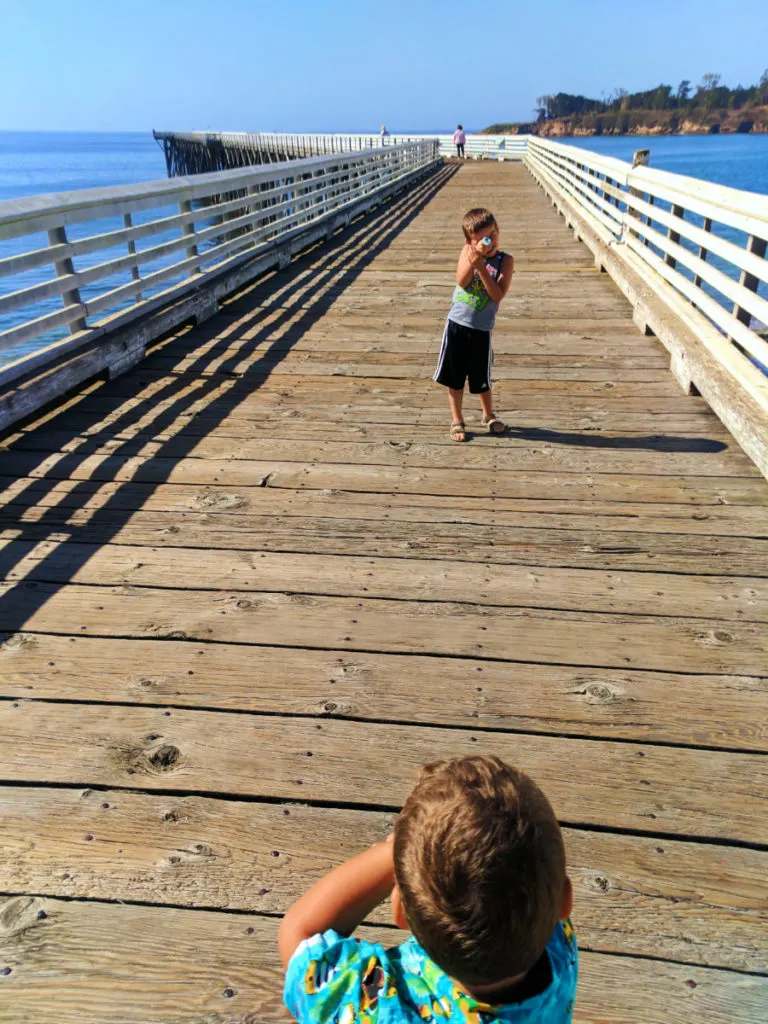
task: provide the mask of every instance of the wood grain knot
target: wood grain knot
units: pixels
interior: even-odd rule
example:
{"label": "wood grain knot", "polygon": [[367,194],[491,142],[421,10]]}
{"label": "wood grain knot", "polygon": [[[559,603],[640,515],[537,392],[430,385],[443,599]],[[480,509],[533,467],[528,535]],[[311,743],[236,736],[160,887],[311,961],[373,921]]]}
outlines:
{"label": "wood grain knot", "polygon": [[178,761],[181,755],[179,749],[172,745],[163,745],[156,750],[149,758],[150,762],[155,769],[160,770],[167,770],[173,767]]}
{"label": "wood grain knot", "polygon": [[39,920],[38,915],[41,908],[40,901],[35,897],[27,896],[13,898],[0,906],[0,932],[7,938],[21,933],[35,926]]}
{"label": "wood grain knot", "polygon": [[592,683],[587,686],[585,690],[586,695],[596,702],[605,703],[609,702],[616,696],[609,686],[599,683]]}

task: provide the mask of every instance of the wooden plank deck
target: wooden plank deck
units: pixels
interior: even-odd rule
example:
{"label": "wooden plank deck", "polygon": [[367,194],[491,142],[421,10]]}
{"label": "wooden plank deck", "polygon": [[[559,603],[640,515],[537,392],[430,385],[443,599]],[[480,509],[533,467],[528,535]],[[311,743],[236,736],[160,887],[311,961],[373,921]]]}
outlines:
{"label": "wooden plank deck", "polygon": [[[521,165],[453,165],[227,303],[219,317],[166,339],[130,376],[92,387],[7,439],[0,460],[5,505],[0,512],[0,698],[0,1022],[225,1024],[285,1020],[275,939],[278,916],[317,876],[387,831],[421,761],[464,752],[493,751],[521,765],[545,786],[564,825],[583,963],[576,1016],[579,1022],[757,1022],[766,1006],[766,667],[768,663],[768,486],[700,399],[681,395],[659,343],[636,332],[627,303],[569,232]],[[451,289],[463,210],[480,202],[495,210],[519,270],[494,332],[496,407],[513,426],[502,440],[476,433],[466,446],[449,441],[446,394],[430,381]],[[396,942],[383,909],[365,927]]]}

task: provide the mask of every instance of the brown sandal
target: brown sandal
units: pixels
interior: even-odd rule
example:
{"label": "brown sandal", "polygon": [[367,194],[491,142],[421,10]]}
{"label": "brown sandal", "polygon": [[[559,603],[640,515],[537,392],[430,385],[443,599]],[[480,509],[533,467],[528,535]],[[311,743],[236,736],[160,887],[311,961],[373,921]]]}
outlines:
{"label": "brown sandal", "polygon": [[450,429],[450,436],[452,440],[459,443],[466,442],[467,439],[466,434],[466,428],[464,422],[458,422],[456,423],[452,423]]}
{"label": "brown sandal", "polygon": [[507,426],[492,413],[490,416],[482,418],[482,424],[487,427],[489,433],[495,435],[500,435],[504,433]]}

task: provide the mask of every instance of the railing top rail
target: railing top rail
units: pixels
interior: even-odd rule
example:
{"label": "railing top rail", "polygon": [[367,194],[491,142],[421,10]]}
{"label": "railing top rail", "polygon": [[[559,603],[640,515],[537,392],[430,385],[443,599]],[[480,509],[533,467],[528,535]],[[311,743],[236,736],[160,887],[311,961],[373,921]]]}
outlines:
{"label": "railing top rail", "polygon": [[622,184],[626,184],[626,176],[632,168],[628,162],[612,157],[605,156],[594,151],[575,146],[536,137],[531,137],[528,145],[539,146],[562,154],[565,158],[575,160],[607,174]]}
{"label": "railing top rail", "polygon": [[420,145],[414,142],[388,147],[386,154],[378,147],[222,171],[128,185],[121,185],[43,194],[0,201],[0,239],[16,237],[63,224],[100,218],[181,201],[205,198],[220,192],[234,191],[267,181],[313,173],[340,164],[355,164],[369,160],[373,162],[391,158],[392,153]]}
{"label": "railing top rail", "polygon": [[661,194],[667,192],[713,207],[713,216],[717,216],[717,210],[743,217],[768,221],[768,195],[718,184],[698,178],[647,166],[633,166],[628,162],[599,154],[591,150],[567,144],[533,138],[533,144],[561,154],[565,157],[583,164],[591,169],[606,173],[620,184],[639,188],[646,192]]}
{"label": "railing top rail", "polygon": [[643,186],[643,191],[653,191],[661,185],[671,191],[711,205],[723,211],[768,221],[768,195],[717,184],[706,180],[649,167],[636,167],[631,172],[632,184],[638,187]]}

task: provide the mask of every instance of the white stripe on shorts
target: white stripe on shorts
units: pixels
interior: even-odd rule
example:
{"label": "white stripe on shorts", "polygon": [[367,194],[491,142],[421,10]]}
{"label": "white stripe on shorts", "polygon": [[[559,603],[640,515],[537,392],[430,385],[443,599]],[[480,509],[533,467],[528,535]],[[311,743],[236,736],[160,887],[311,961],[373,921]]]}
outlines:
{"label": "white stripe on shorts", "polygon": [[436,382],[442,370],[447,344],[448,320],[446,320],[442,339],[441,348],[439,353],[437,366],[432,380]]}

